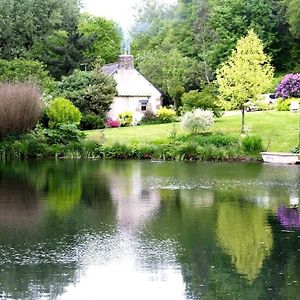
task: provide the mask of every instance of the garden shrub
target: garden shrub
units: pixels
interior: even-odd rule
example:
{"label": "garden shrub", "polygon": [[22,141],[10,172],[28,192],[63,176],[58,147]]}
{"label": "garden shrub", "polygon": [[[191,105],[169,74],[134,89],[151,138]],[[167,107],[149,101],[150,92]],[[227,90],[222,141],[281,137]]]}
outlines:
{"label": "garden shrub", "polygon": [[176,114],[175,110],[164,107],[160,107],[158,111],[157,112],[157,119],[162,123],[168,123],[176,121]]}
{"label": "garden shrub", "polygon": [[47,143],[51,145],[54,144],[66,144],[64,145],[71,143],[79,143],[83,141],[85,137],[85,136],[84,132],[80,131],[75,124],[68,123],[66,124],[61,124],[54,129],[48,129],[46,132]]}
{"label": "garden shrub", "polygon": [[300,74],[287,74],[283,79],[276,89],[276,97],[281,97],[284,99],[293,97],[298,98],[300,97]]}
{"label": "garden shrub", "polygon": [[103,118],[100,117],[95,115],[87,114],[89,115],[83,115],[81,120],[80,123],[80,129],[84,130],[101,129],[105,127],[104,121]]}
{"label": "garden shrub", "polygon": [[123,127],[132,125],[133,120],[133,116],[132,112],[122,112],[124,113],[119,113],[118,117],[119,125]]}
{"label": "garden shrub", "polygon": [[244,151],[246,152],[253,153],[257,153],[263,151],[263,145],[262,138],[256,135],[246,135],[242,140],[242,146]]}
{"label": "garden shrub", "polygon": [[75,70],[72,75],[63,78],[61,82],[57,85],[56,95],[69,99],[76,107],[78,107],[83,114],[89,114],[96,115],[104,119],[106,114],[109,110],[112,103],[113,99],[117,92],[116,87],[116,83],[114,79],[104,74],[100,69],[97,68],[92,71],[85,71]]}
{"label": "garden shrub", "polygon": [[108,118],[106,121],[105,125],[107,126],[105,127],[112,128],[116,128],[120,126],[120,125],[119,121],[111,119],[112,118]]}
{"label": "garden shrub", "polygon": [[0,86],[0,136],[12,134],[18,134],[23,133],[31,129],[36,125],[42,114],[43,108],[43,103],[41,99],[41,93],[39,89],[34,85],[27,83],[20,83],[1,83]]}
{"label": "garden shrub", "polygon": [[151,110],[146,110],[141,120],[141,123],[144,124],[151,124],[158,123],[159,121],[157,117]]}
{"label": "garden shrub", "polygon": [[276,107],[277,110],[280,111],[290,111],[290,106],[293,101],[298,101],[300,105],[300,98],[289,98],[285,99],[281,98],[277,98]]}
{"label": "garden shrub", "polygon": [[51,101],[49,104],[46,112],[49,119],[49,127],[52,128],[59,127],[60,125],[67,124],[74,124],[79,125],[82,116],[81,113],[78,108],[74,106],[74,104],[70,101],[64,98],[60,97],[58,97]]}
{"label": "garden shrub", "polygon": [[216,104],[217,97],[216,92],[216,89],[212,84],[204,86],[203,90],[200,92],[196,90],[192,90],[187,93],[184,93],[182,96],[183,111],[190,111],[195,109],[198,108],[205,110],[211,110],[214,114],[216,117],[220,117],[222,114],[220,107]]}
{"label": "garden shrub", "polygon": [[205,111],[200,109],[196,109],[190,112],[186,112],[182,117],[181,124],[182,128],[188,131],[192,134],[196,134],[200,133],[207,132],[209,128],[213,125],[214,122],[213,117],[213,113],[210,111]]}

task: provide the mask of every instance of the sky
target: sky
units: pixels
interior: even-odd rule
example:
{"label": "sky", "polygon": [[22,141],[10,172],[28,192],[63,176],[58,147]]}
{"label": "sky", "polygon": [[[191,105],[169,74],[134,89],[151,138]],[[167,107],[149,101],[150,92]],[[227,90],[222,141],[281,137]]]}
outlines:
{"label": "sky", "polygon": [[[83,6],[84,6],[83,10],[88,12],[94,15],[99,16],[105,17],[113,20],[119,23],[124,30],[128,29],[132,25],[133,21],[133,7],[139,3],[143,0],[82,0]],[[169,3],[173,3],[177,0],[161,0],[161,2]]]}

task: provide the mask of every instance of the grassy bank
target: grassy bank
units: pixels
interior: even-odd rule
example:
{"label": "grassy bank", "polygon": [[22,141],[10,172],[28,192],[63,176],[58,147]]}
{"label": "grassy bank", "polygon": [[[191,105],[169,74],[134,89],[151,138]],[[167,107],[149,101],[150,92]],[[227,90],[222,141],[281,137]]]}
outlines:
{"label": "grassy bank", "polygon": [[240,134],[240,115],[229,115],[217,120],[211,132],[203,135],[190,135],[182,131],[179,123],[141,126],[109,129],[86,132],[87,138],[73,125],[63,125],[56,130],[38,127],[33,131],[20,136],[7,138],[0,141],[0,160],[12,159],[16,160],[30,158],[103,158],[175,160],[212,161],[261,159],[259,154],[262,150],[283,151],[289,151],[298,144],[298,125],[299,119],[298,115],[286,112],[258,112],[246,114],[247,125],[252,124],[252,134],[242,138]]}
{"label": "grassy bank", "polygon": [[[254,112],[246,113],[246,125],[251,127],[251,133],[256,134],[262,137],[264,144],[264,148],[270,151],[289,151],[295,147],[298,143],[299,115],[294,113],[286,112],[274,112],[269,111],[265,112]],[[116,143],[127,145],[137,143],[146,144],[167,141],[174,135],[174,127],[176,130],[176,136],[179,137],[185,134],[178,123],[172,124],[145,125],[133,127],[115,128],[104,129],[100,134],[100,130],[85,131],[89,140],[104,141],[106,145],[112,145]],[[235,137],[240,137],[241,119],[241,113],[225,116],[215,121],[212,131],[231,135]]]}

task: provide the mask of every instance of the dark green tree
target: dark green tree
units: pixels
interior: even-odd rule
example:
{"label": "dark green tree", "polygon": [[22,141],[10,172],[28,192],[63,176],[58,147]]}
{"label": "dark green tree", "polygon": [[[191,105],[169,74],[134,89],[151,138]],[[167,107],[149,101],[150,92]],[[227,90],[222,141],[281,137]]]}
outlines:
{"label": "dark green tree", "polygon": [[84,55],[87,58],[94,58],[94,57],[103,61],[103,63],[111,63],[116,61],[118,56],[120,53],[121,37],[120,30],[115,22],[106,19],[101,17],[96,17],[85,13],[80,16],[79,26],[79,30],[81,34],[88,38],[92,36],[93,38],[92,42],[89,47],[85,50]]}

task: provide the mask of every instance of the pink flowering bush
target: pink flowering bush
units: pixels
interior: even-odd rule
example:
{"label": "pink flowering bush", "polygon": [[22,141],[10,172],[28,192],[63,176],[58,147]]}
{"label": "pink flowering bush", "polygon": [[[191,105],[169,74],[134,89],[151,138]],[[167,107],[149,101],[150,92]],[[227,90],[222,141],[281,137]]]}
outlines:
{"label": "pink flowering bush", "polygon": [[106,127],[111,128],[116,128],[120,126],[120,125],[119,121],[111,119],[112,118],[110,118],[106,120]]}
{"label": "pink flowering bush", "polygon": [[284,99],[292,97],[299,98],[300,96],[300,74],[287,74],[283,79],[276,89],[276,99],[277,97],[281,97]]}

